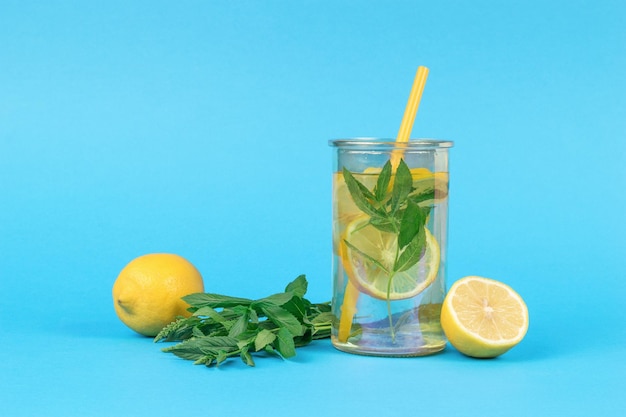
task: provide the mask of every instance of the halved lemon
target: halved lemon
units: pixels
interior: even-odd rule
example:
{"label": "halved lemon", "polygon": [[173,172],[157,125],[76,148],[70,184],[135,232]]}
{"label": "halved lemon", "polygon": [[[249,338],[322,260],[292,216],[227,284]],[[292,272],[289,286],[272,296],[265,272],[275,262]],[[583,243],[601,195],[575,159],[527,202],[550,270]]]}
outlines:
{"label": "halved lemon", "polygon": [[382,231],[369,224],[369,217],[361,216],[349,224],[346,229],[341,244],[341,256],[343,266],[351,282],[360,292],[378,299],[400,300],[414,297],[426,289],[436,278],[438,273],[440,260],[440,251],[438,242],[428,229],[425,229],[425,250],[419,262],[407,270],[391,274],[396,257],[397,247],[397,235]]}
{"label": "halved lemon", "polygon": [[478,358],[492,358],[504,353],[519,343],[526,334],[529,322],[528,315],[528,310],[522,298],[511,287],[496,280],[475,276],[470,276],[458,280],[450,289],[443,303],[441,314],[441,325],[450,343],[458,350],[465,355]]}

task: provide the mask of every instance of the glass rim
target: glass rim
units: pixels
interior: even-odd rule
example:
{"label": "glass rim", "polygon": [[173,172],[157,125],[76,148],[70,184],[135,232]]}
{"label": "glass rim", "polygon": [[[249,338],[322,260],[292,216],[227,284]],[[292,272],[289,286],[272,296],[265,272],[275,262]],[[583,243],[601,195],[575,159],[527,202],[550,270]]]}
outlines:
{"label": "glass rim", "polygon": [[333,139],[328,142],[329,146],[344,148],[366,148],[370,147],[379,148],[392,148],[401,147],[404,149],[425,149],[450,148],[454,145],[452,141],[427,138],[421,138],[411,139],[407,142],[398,142],[394,139],[386,138],[379,138],[360,137],[356,138]]}

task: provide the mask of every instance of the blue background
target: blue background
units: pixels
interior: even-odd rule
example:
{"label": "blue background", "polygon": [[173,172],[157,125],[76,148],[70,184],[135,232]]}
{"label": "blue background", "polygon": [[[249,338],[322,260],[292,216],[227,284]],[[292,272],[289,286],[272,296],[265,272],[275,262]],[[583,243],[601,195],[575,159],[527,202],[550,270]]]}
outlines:
{"label": "blue background", "polygon": [[[394,415],[620,415],[626,407],[626,333],[624,324],[626,301],[626,3],[620,0],[430,1],[361,2],[357,1],[111,1],[105,2],[1,0],[0,7],[0,352],[0,407],[2,416],[221,415]],[[160,352],[161,346],[128,330],[115,316],[110,289],[121,268],[134,257],[151,252],[174,252],[191,260],[203,274],[207,291],[257,298],[279,291],[298,274],[307,274],[311,301],[330,300],[330,188],[332,155],[328,139],[361,136],[395,137],[418,64],[431,68],[412,136],[452,140],[448,283],[467,275],[483,275],[507,282],[527,300],[532,324],[521,345],[494,361],[471,360],[450,348],[438,356],[409,359],[370,358],[340,353],[326,339],[299,350],[293,361],[260,357],[254,370],[235,360],[211,370]]]}

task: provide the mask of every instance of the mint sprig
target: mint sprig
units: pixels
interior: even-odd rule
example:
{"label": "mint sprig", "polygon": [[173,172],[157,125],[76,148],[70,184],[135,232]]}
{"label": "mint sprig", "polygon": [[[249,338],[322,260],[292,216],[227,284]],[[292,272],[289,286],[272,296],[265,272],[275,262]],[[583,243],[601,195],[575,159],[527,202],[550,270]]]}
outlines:
{"label": "mint sprig", "polygon": [[[418,263],[425,253],[426,247],[426,238],[425,225],[433,203],[435,199],[435,183],[434,178],[426,178],[421,182],[419,187],[415,187],[411,172],[404,160],[401,158],[394,174],[390,159],[386,162],[377,178],[376,184],[373,190],[368,189],[363,183],[359,182],[351,172],[344,167],[343,175],[351,197],[355,204],[361,211],[370,217],[365,227],[370,225],[383,232],[390,233],[397,239],[396,252],[391,266],[386,265],[383,261],[376,258],[382,254],[369,254],[359,248],[349,241],[349,236],[343,241],[349,248],[378,267],[388,275],[386,299],[391,336],[395,341],[395,335],[390,296],[394,277],[397,273],[408,270]],[[393,185],[389,191],[390,182],[393,178]]]}
{"label": "mint sprig", "polygon": [[[392,277],[395,273],[407,270],[419,262],[425,250],[425,223],[432,206],[430,202],[434,199],[434,179],[425,183],[424,187],[417,188],[413,187],[413,180],[410,170],[405,162],[401,158],[394,176],[390,160],[386,162],[378,176],[374,189],[370,190],[363,183],[359,182],[351,172],[344,167],[343,175],[352,200],[359,209],[370,217],[368,223],[379,230],[396,235],[398,251],[396,255],[394,265],[390,268],[382,268]],[[351,248],[375,263],[380,267],[383,264],[370,254],[366,254],[353,245],[346,238],[344,242]],[[390,191],[389,185],[393,176],[394,181]]]}
{"label": "mint sprig", "polygon": [[313,340],[329,337],[333,316],[329,303],[314,304],[305,298],[308,285],[305,275],[301,275],[287,285],[284,292],[256,300],[209,293],[197,293],[182,297],[190,306],[189,310],[194,314],[188,318],[180,318],[167,326],[155,337],[154,341],[182,342],[162,349],[184,359],[193,360],[195,364],[219,365],[230,358],[239,356],[244,363],[250,366],[256,366],[252,355],[258,352],[265,352],[287,358],[296,356],[296,348],[307,345]]}

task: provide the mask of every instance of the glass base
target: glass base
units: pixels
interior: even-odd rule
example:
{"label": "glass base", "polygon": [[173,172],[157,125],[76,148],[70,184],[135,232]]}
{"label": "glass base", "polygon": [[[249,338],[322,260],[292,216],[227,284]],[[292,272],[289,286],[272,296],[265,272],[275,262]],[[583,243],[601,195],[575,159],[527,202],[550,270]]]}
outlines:
{"label": "glass base", "polygon": [[348,342],[341,343],[333,336],[331,340],[334,347],[339,350],[347,353],[370,356],[391,357],[413,357],[433,355],[444,350],[446,346],[446,340],[442,340],[435,343],[420,345],[415,345],[411,346],[394,344],[365,344],[360,341],[356,344]]}

